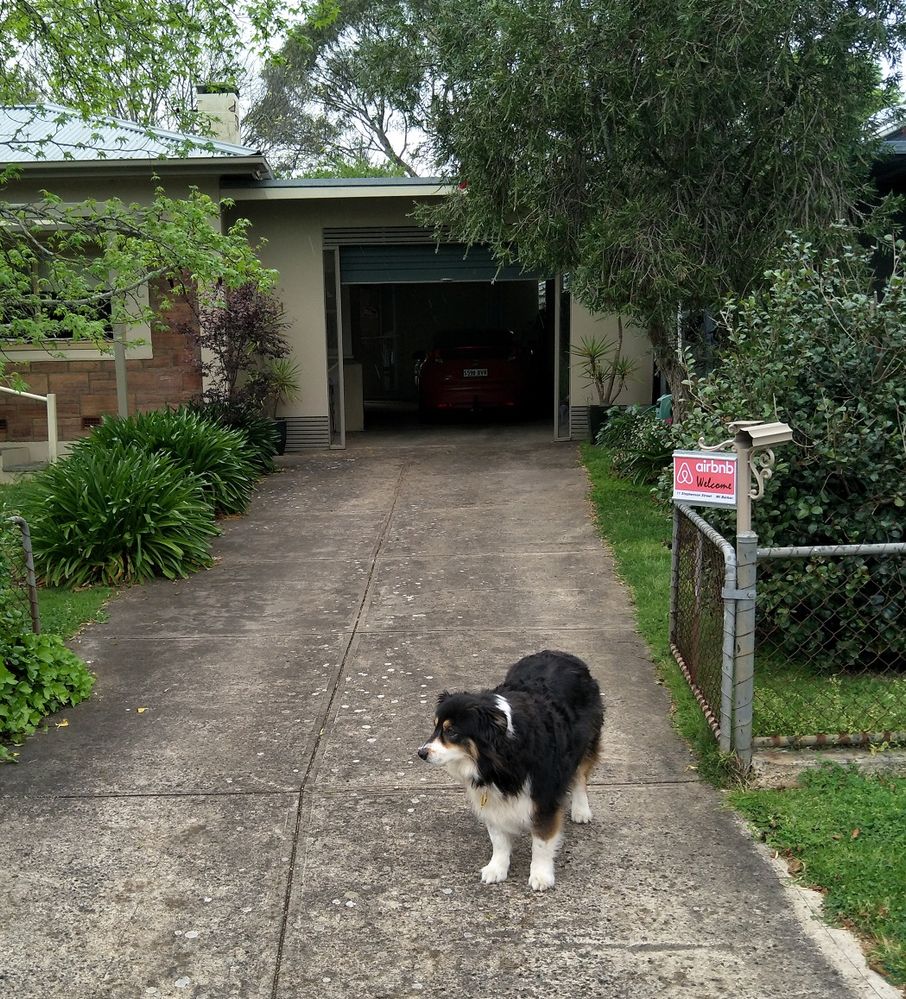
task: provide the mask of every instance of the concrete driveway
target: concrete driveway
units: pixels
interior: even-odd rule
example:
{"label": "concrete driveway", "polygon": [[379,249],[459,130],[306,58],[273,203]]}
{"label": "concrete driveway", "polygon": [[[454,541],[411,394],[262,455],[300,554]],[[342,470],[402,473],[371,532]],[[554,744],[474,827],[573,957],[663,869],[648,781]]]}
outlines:
{"label": "concrete driveway", "polygon": [[[548,443],[546,430],[449,430],[365,437],[345,451],[286,458],[285,470],[262,483],[249,516],[225,523],[215,568],[184,581],[144,586],[121,594],[111,605],[109,623],[91,628],[74,646],[99,674],[94,697],[25,745],[20,766],[0,768],[0,994],[8,999],[164,997],[202,999],[378,999],[431,995],[482,997],[731,997],[747,999],[877,996],[871,983],[820,944],[824,929],[797,916],[780,879],[711,790],[696,781],[689,755],[668,724],[669,704],[633,626],[630,602],[593,530],[575,447]],[[463,793],[416,758],[439,689],[493,685],[516,657],[546,647],[569,649],[592,664],[607,701],[603,759],[591,789],[594,824],[567,829],[555,890],[540,896],[529,891],[527,842],[516,851],[508,883],[483,887],[477,873],[490,854],[486,834],[467,812]]]}

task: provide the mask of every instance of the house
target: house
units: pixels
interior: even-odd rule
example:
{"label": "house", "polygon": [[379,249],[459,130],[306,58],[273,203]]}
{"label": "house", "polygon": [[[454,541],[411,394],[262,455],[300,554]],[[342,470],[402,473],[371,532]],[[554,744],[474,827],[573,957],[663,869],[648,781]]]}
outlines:
{"label": "house", "polygon": [[[592,394],[569,351],[583,336],[614,337],[617,318],[591,314],[570,298],[563,277],[498,267],[485,248],[440,244],[412,218],[413,207],[451,195],[436,179],[276,180],[262,153],[239,145],[234,95],[199,94],[199,105],[219,122],[224,138],[209,141],[111,119],[99,127],[66,115],[61,108],[10,107],[0,110],[1,155],[22,169],[1,195],[7,202],[26,202],[47,188],[67,201],[116,196],[128,201],[149,200],[156,182],[172,197],[194,185],[215,199],[231,199],[225,220],[241,217],[251,220],[253,238],[267,240],[260,254],[265,265],[280,271],[279,295],[286,310],[288,340],[300,372],[300,397],[281,408],[288,425],[288,450],[344,445],[346,433],[368,432],[371,413],[414,403],[414,358],[429,347],[434,335],[445,328],[512,328],[537,359],[539,409],[550,421],[552,439],[585,437]],[[11,345],[5,359],[21,371],[34,394],[56,394],[60,440],[74,440],[118,406],[113,355],[91,344],[71,342],[56,345],[53,356],[40,346]],[[185,305],[177,303],[165,317],[166,331],[126,330],[126,392],[129,412],[182,403],[202,391],[196,356],[183,331],[194,319]],[[0,439],[29,447],[32,458],[40,458],[47,441],[46,415],[39,403],[4,395],[0,399]],[[638,363],[618,403],[650,403],[653,396],[652,360],[645,331],[626,325],[624,353]]]}

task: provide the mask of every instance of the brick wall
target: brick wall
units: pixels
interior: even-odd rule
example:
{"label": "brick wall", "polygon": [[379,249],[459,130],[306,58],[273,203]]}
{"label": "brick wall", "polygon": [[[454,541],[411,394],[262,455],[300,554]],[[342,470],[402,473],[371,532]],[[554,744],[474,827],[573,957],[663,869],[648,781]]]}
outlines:
{"label": "brick wall", "polygon": [[[197,365],[198,347],[183,330],[196,327],[193,310],[185,300],[176,300],[162,316],[166,329],[151,334],[153,358],[126,360],[129,413],[145,411],[186,402],[200,394],[203,383]],[[112,357],[102,360],[49,360],[9,364],[6,369],[20,372],[32,391],[43,396],[51,392],[57,394],[58,432],[60,440],[71,440],[87,434],[92,422],[107,414],[117,414],[117,405],[114,363]],[[6,430],[0,425],[0,440],[28,442],[47,439],[46,411],[43,403],[2,394],[0,398],[0,420],[6,420]]]}

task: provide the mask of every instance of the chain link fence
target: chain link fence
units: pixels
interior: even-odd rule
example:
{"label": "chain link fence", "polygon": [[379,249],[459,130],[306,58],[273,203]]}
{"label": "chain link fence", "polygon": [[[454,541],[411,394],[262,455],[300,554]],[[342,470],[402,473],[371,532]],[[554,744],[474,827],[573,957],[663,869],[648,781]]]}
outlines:
{"label": "chain link fence", "polygon": [[37,634],[40,630],[36,583],[30,535],[26,521],[19,517],[0,517],[0,626],[3,634],[16,634],[29,627]]}
{"label": "chain link fence", "polygon": [[670,625],[671,649],[722,748],[729,749],[732,690],[732,672],[735,604],[724,593],[735,585],[736,563],[734,548],[690,508],[678,507],[674,522]]}
{"label": "chain link fence", "polygon": [[755,746],[855,744],[906,741],[906,544],[758,549],[753,736]]}
{"label": "chain link fence", "polygon": [[[746,766],[755,747],[906,743],[906,543],[782,548],[754,548],[754,535],[748,534],[746,564],[758,571],[742,586],[742,554],[692,509],[675,503],[670,618],[670,647],[723,750],[734,750]],[[754,606],[754,672],[752,650],[752,611]]]}

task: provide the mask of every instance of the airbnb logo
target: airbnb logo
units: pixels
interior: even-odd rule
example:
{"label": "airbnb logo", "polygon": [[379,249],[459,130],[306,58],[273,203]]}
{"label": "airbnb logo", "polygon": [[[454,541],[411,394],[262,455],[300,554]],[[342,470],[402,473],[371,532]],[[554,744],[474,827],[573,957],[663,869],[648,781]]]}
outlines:
{"label": "airbnb logo", "polygon": [[677,484],[684,485],[690,485],[694,483],[694,478],[688,463],[683,463],[677,472],[676,479]]}

